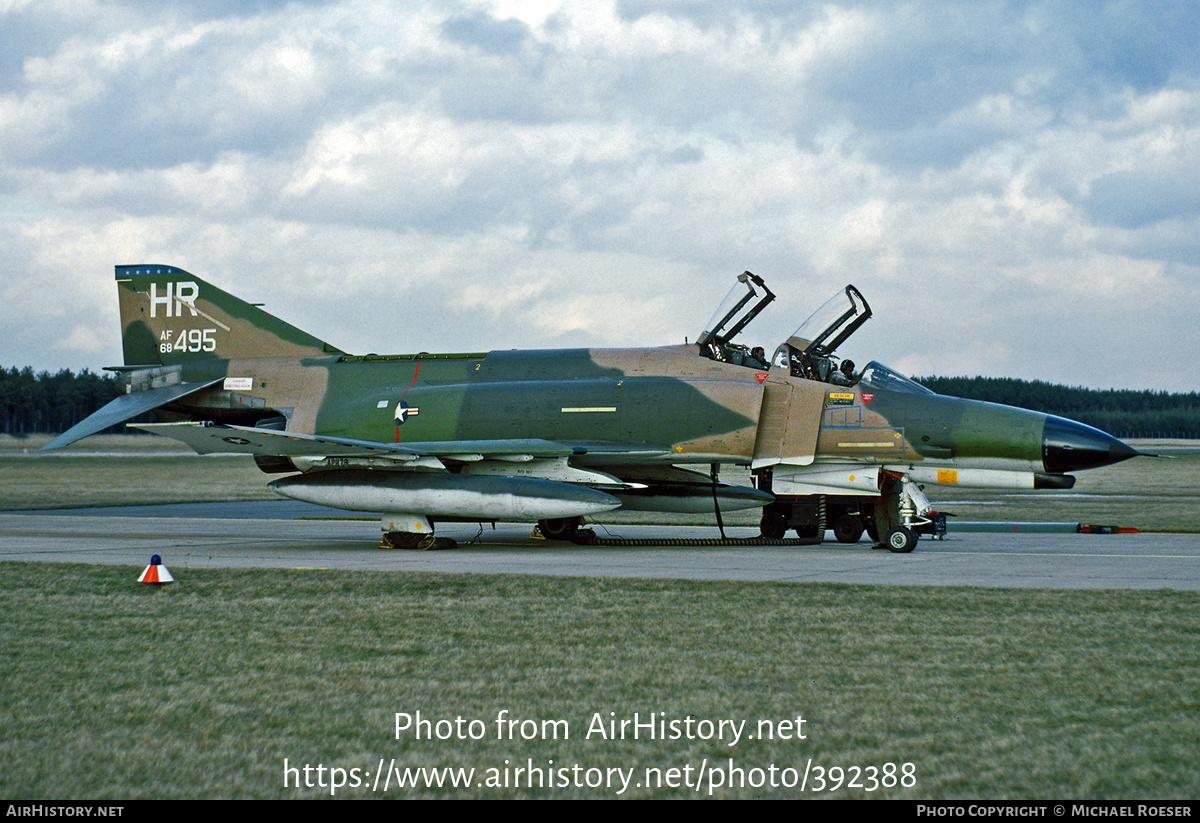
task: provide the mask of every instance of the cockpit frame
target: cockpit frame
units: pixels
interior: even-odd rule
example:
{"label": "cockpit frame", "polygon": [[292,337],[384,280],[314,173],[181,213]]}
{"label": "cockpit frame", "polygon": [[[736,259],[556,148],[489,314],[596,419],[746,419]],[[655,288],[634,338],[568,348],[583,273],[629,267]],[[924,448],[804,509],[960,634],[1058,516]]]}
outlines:
{"label": "cockpit frame", "polygon": [[[873,313],[857,287],[848,284],[843,290],[832,297],[808,317],[786,342],[777,349],[773,359],[775,366],[788,369],[791,376],[824,382],[835,382],[837,367],[833,354]],[[843,384],[851,384],[854,379],[847,376]]]}
{"label": "cockpit frame", "polygon": [[873,314],[870,306],[857,288],[850,283],[813,312],[775,353],[771,363],[766,360],[760,348],[752,349],[733,340],[775,297],[761,278],[748,271],[738,276],[737,281],[697,340],[701,355],[714,360],[766,370],[773,367],[787,370],[790,376],[851,386],[859,378],[838,372],[834,352]]}
{"label": "cockpit frame", "polygon": [[747,346],[732,341],[775,297],[761,277],[746,271],[737,277],[737,282],[720,305],[697,340],[702,355],[718,361],[764,369],[769,367],[763,355],[756,356]]}

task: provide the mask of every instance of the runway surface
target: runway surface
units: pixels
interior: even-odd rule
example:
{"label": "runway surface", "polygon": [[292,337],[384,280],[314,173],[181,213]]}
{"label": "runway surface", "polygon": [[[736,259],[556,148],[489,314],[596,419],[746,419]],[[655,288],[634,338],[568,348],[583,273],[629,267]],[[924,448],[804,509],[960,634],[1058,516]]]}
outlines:
{"label": "runway surface", "polygon": [[[1200,534],[1149,534],[1104,535],[954,532],[952,528],[945,541],[922,539],[914,553],[903,556],[872,549],[868,543],[786,547],[585,547],[530,539],[531,525],[444,525],[437,532],[460,541],[459,549],[430,552],[379,549],[378,520],[340,520],[344,513],[289,501],[256,503],[121,507],[0,514],[0,560],[90,563],[128,565],[135,576],[156,553],[179,580],[185,580],[188,567],[253,567],[531,574],[873,584],[986,586],[990,587],[1200,590]],[[599,535],[642,538],[717,537],[714,527],[610,526]],[[751,537],[756,530],[728,529],[730,536]]]}

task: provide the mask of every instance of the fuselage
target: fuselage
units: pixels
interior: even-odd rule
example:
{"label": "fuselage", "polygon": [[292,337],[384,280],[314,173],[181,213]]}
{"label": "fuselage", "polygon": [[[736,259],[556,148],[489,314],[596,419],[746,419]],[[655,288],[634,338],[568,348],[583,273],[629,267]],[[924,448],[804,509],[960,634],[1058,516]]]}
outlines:
{"label": "fuselage", "polygon": [[[499,351],[486,353],[207,360],[182,365],[185,383],[225,376],[225,383],[184,400],[174,410],[191,416],[250,424],[273,417],[285,419],[288,431],[373,441],[404,443],[541,438],[574,447],[573,463],[603,465],[619,450],[621,463],[705,463],[840,462],[999,470],[1055,475],[1125,459],[1136,452],[1106,434],[1074,422],[1024,409],[861,383],[849,388],[790,376],[782,369],[755,369],[707,359],[693,345],[660,348]],[[790,447],[777,448],[771,437],[792,438]]]}

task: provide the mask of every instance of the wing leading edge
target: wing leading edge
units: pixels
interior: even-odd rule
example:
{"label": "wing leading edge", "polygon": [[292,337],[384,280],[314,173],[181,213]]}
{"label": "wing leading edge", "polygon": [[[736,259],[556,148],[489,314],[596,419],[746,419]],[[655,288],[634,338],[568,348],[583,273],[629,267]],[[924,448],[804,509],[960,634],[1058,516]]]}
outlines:
{"label": "wing leading edge", "polygon": [[509,458],[515,462],[536,458],[566,457],[575,454],[577,450],[569,446],[542,439],[468,440],[421,443],[391,443],[309,434],[235,425],[222,425],[209,422],[182,422],[178,423],[142,424],[134,427],[185,442],[199,454],[230,453],[292,457],[387,457],[402,463],[424,457],[445,457],[464,461]]}

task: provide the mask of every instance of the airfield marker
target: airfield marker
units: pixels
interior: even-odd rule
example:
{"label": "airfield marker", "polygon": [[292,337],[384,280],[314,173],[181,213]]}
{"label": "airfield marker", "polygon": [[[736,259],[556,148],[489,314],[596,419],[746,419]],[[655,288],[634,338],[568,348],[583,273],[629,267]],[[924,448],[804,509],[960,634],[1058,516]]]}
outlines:
{"label": "airfield marker", "polygon": [[162,584],[174,582],[174,578],[162,563],[160,555],[154,554],[151,559],[149,564],[138,579],[138,582],[145,583]]}

